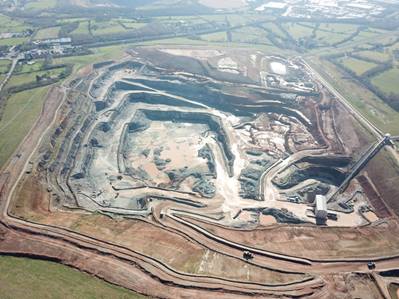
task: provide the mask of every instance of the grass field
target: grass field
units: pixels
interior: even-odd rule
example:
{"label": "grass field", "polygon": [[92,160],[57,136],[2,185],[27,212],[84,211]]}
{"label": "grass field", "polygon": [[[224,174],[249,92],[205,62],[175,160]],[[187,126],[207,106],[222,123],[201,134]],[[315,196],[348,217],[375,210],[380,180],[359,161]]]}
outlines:
{"label": "grass field", "polygon": [[355,43],[358,42],[362,44],[367,42],[368,41],[373,41],[374,38],[379,38],[382,36],[383,32],[379,32],[371,31],[365,30],[367,31],[362,31],[355,37],[350,41]]}
{"label": "grass field", "polygon": [[65,70],[64,68],[57,68],[55,69],[40,71],[25,73],[17,74],[12,76],[8,82],[6,86],[7,87],[11,87],[34,82],[36,81],[36,76],[44,76],[42,75],[47,74],[51,77],[53,77],[57,76]]}
{"label": "grass field", "polygon": [[75,35],[88,35],[89,33],[89,26],[88,28],[89,22],[87,21],[80,21],[79,23],[79,27],[70,34]]}
{"label": "grass field", "polygon": [[372,83],[382,91],[388,93],[392,93],[399,94],[399,68],[394,68],[389,70],[378,75],[372,79]]}
{"label": "grass field", "polygon": [[26,135],[39,115],[43,104],[48,87],[43,87],[14,94],[8,100],[6,104],[2,119],[0,121],[0,168],[14,152],[19,144]]}
{"label": "grass field", "polygon": [[346,58],[339,59],[339,62],[346,67],[353,71],[359,76],[363,74],[367,71],[378,65],[376,64],[362,60],[350,57],[344,57]]}
{"label": "grass field", "polygon": [[59,58],[54,59],[53,62],[55,64],[74,64],[74,73],[86,65],[98,62],[103,61],[120,58],[123,56],[125,49],[129,48],[133,44],[123,44],[121,45],[117,45],[97,48],[91,49],[95,52],[93,54],[80,56],[75,56]]}
{"label": "grass field", "polygon": [[313,29],[306,26],[304,26],[298,23],[286,23],[288,24],[284,24],[284,27],[295,40],[298,40],[302,38],[311,36],[313,31]]}
{"label": "grass field", "polygon": [[75,22],[81,22],[88,21],[88,19],[86,18],[59,18],[61,19],[57,19],[57,25],[62,25]]}
{"label": "grass field", "polygon": [[390,59],[390,55],[389,54],[384,52],[370,51],[359,51],[361,52],[356,52],[356,54],[361,56],[362,57],[368,58],[378,62],[385,62]]}
{"label": "grass field", "polygon": [[267,23],[263,24],[263,28],[264,27],[271,31],[276,35],[282,38],[285,38],[286,36],[286,35],[275,23],[269,22],[271,23]]}
{"label": "grass field", "polygon": [[251,18],[244,15],[234,14],[230,14],[232,15],[227,15],[227,19],[229,22],[231,26],[243,25],[244,24],[249,23],[247,22],[251,20]]}
{"label": "grass field", "polygon": [[23,37],[21,38],[14,38],[0,39],[0,46],[12,46],[22,44],[26,41],[27,41],[27,38]]}
{"label": "grass field", "polygon": [[213,21],[224,21],[227,19],[231,26],[234,26],[246,24],[251,19],[243,15],[235,14],[232,14],[228,15],[202,15],[201,18],[204,21],[212,22]]}
{"label": "grass field", "polygon": [[289,34],[294,40],[298,41],[302,39],[312,37],[313,33],[315,34],[314,39],[317,43],[319,47],[327,47],[339,43],[355,32],[358,27],[357,25],[345,24],[322,23],[317,26],[317,29],[315,23],[302,22],[298,22],[294,23],[284,23],[283,26]]}
{"label": "grass field", "polygon": [[7,73],[10,67],[11,63],[11,61],[9,60],[0,60],[0,74],[2,74]]}
{"label": "grass field", "polygon": [[23,64],[22,66],[18,65],[15,70],[14,73],[15,74],[25,73],[38,71],[42,69],[44,61],[44,59],[37,59],[34,64],[29,65],[27,64]]}
{"label": "grass field", "polygon": [[0,298],[5,299],[23,298],[28,299],[34,299],[39,298],[44,299],[48,298],[59,299],[101,298],[130,299],[141,299],[146,297],[105,282],[97,278],[76,270],[72,268],[51,262],[24,258],[19,258],[4,256],[0,256],[0,287],[1,291]]}
{"label": "grass field", "polygon": [[349,34],[356,31],[358,27],[358,25],[347,24],[333,23],[321,23],[319,26],[318,30],[321,31],[325,31],[337,33]]}
{"label": "grass field", "polygon": [[244,43],[263,44],[272,45],[270,41],[266,38],[267,33],[263,30],[258,28],[252,27],[245,27],[232,31],[232,41],[235,42],[240,43]]}
{"label": "grass field", "polygon": [[58,38],[59,30],[60,32],[60,27],[58,26],[54,27],[45,28],[40,30],[39,30],[35,36],[35,39],[43,39],[54,38]]}
{"label": "grass field", "polygon": [[126,30],[120,23],[115,20],[110,20],[112,21],[103,21],[99,22],[95,21],[91,21],[91,28],[93,35],[105,35],[109,34],[122,33],[126,32]]}
{"label": "grass field", "polygon": [[349,36],[353,32],[347,32],[347,34],[339,32],[328,31],[322,30],[317,30],[316,33],[316,37],[317,41],[321,43],[326,46],[335,44],[341,42]]}
{"label": "grass field", "polygon": [[128,19],[119,19],[121,20],[117,20],[121,23],[129,30],[132,29],[137,29],[145,26],[149,24],[148,23],[144,23],[138,22],[134,20]]}
{"label": "grass field", "polygon": [[25,5],[25,8],[29,10],[42,10],[52,8],[56,6],[57,2],[57,0],[38,0],[34,1],[31,1]]}
{"label": "grass field", "polygon": [[1,33],[6,32],[21,32],[30,27],[27,26],[23,23],[13,19],[7,16],[0,14],[0,31]]}
{"label": "grass field", "polygon": [[218,32],[216,33],[206,34],[201,36],[201,39],[205,41],[214,42],[227,42],[227,37],[226,32]]}

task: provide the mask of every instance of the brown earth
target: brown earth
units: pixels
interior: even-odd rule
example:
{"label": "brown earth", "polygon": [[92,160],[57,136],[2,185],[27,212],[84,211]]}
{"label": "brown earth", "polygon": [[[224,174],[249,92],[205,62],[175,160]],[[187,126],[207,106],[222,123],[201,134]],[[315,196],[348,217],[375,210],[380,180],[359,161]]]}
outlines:
{"label": "brown earth", "polygon": [[288,225],[280,224],[249,230],[228,228],[208,223],[203,221],[185,217],[184,219],[200,226],[216,235],[238,243],[278,253],[312,259],[359,258],[363,257],[366,258],[375,256],[399,254],[399,224],[394,220],[389,220],[385,225],[353,228],[323,227],[317,227],[306,225]]}
{"label": "brown earth", "polygon": [[[281,283],[287,283],[291,281],[304,279],[305,275],[297,274],[290,274],[273,271],[247,264],[240,259],[233,258],[220,253],[212,251],[188,238],[184,235],[180,235],[144,219],[114,219],[98,214],[76,214],[60,211],[48,212],[49,202],[44,190],[39,184],[32,183],[32,179],[24,181],[23,192],[18,192],[18,196],[11,210],[12,214],[20,218],[39,222],[43,224],[66,228],[105,241],[120,245],[139,253],[156,259],[179,271],[204,275],[218,276],[243,281],[247,281],[270,284]],[[41,189],[42,193],[37,191]]]}

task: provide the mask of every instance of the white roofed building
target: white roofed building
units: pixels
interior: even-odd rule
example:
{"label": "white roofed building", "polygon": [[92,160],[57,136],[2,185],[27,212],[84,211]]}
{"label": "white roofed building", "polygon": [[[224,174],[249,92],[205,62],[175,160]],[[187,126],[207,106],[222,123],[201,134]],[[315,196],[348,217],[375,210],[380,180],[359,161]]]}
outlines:
{"label": "white roofed building", "polygon": [[328,214],[327,205],[327,200],[325,196],[323,195],[316,195],[315,202],[316,202],[315,211],[316,223],[319,224],[323,224],[326,222]]}

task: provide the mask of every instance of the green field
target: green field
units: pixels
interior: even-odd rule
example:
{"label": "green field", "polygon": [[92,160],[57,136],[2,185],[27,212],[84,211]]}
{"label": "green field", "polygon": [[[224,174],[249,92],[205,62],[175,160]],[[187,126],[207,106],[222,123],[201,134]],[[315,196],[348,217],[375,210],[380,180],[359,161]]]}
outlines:
{"label": "green field", "polygon": [[350,34],[356,31],[358,27],[358,25],[347,24],[333,23],[321,23],[319,26],[318,30],[321,31],[325,31],[337,33]]}
{"label": "green field", "polygon": [[316,40],[321,43],[325,46],[327,46],[342,42],[342,41],[348,37],[350,33],[348,34],[347,34],[332,32],[318,30],[316,33]]}
{"label": "green field", "polygon": [[384,52],[370,51],[359,51],[361,52],[356,52],[356,54],[369,59],[379,62],[385,62],[390,59],[390,55],[389,54]]}
{"label": "green field", "polygon": [[233,42],[242,43],[263,44],[272,45],[270,41],[266,38],[267,34],[264,30],[258,28],[252,27],[244,27],[236,30],[232,31],[232,40]]}
{"label": "green field", "polygon": [[10,60],[0,60],[0,74],[4,74],[8,72],[9,68],[10,68],[11,62]]}
{"label": "green field", "polygon": [[232,15],[227,15],[226,17],[229,22],[231,26],[243,25],[253,20],[253,16],[251,17],[243,15],[237,14],[230,14]]}
{"label": "green field", "polygon": [[7,32],[21,32],[29,28],[28,26],[24,25],[24,23],[16,20],[4,15],[0,14],[0,33]]}
{"label": "green field", "polygon": [[366,72],[367,71],[377,66],[377,64],[376,64],[362,60],[350,57],[345,57],[347,58],[343,58],[339,59],[339,63],[340,63],[351,70],[356,73],[356,75],[360,76]]}
{"label": "green field", "polygon": [[274,23],[270,23],[272,22],[268,23],[262,24],[264,25],[262,26],[271,31],[276,35],[282,38],[285,38],[286,36],[286,34]]}
{"label": "green field", "polygon": [[93,35],[102,35],[113,34],[122,33],[126,32],[126,30],[119,22],[115,20],[110,20],[112,21],[103,21],[99,22],[95,21],[91,21],[91,30]]}
{"label": "green field", "polygon": [[24,258],[19,258],[4,256],[0,256],[0,298],[5,299],[13,299],[17,298],[32,299],[43,299],[50,298],[55,299],[59,298],[62,299],[101,298],[106,299],[110,298],[121,299],[140,299],[147,298],[123,288],[110,284],[90,275],[66,266],[51,262]]}
{"label": "green field", "polygon": [[7,101],[2,118],[0,121],[0,168],[14,152],[19,144],[29,131],[32,126],[39,115],[43,104],[48,87],[44,87],[13,94]]}
{"label": "green field", "polygon": [[54,38],[58,38],[59,30],[60,32],[60,27],[58,26],[54,27],[45,28],[40,30],[39,30],[35,36],[35,39],[43,39]]}
{"label": "green field", "polygon": [[18,65],[14,71],[14,74],[28,73],[31,72],[40,71],[43,67],[44,59],[38,59],[33,61],[36,63],[29,65],[25,63],[21,65]]}
{"label": "green field", "polygon": [[323,23],[319,24],[306,22],[297,22],[295,23],[284,23],[283,26],[288,33],[294,40],[298,41],[311,38],[316,42],[318,47],[326,47],[342,42],[357,30],[358,25],[329,23]]}
{"label": "green field", "polygon": [[79,27],[70,34],[74,35],[88,35],[89,33],[89,22],[87,21],[82,21],[80,22],[79,23]]}
{"label": "green field", "polygon": [[81,22],[88,21],[88,19],[86,18],[61,18],[57,20],[57,25],[62,25],[75,22]]}
{"label": "green field", "polygon": [[214,42],[227,42],[227,37],[226,32],[218,32],[216,33],[206,34],[201,36],[201,39],[205,41]]}
{"label": "green field", "polygon": [[220,21],[218,22],[224,21],[227,19],[231,26],[235,26],[247,24],[246,23],[251,20],[243,15],[233,14],[229,15],[202,15],[201,17],[202,21],[210,22],[215,21]]}
{"label": "green field", "polygon": [[56,6],[57,2],[57,0],[37,0],[35,1],[31,1],[25,5],[25,8],[29,10],[43,10],[52,8]]}
{"label": "green field", "polygon": [[90,55],[76,56],[57,58],[53,60],[53,64],[74,64],[74,73],[80,69],[84,66],[90,64],[102,61],[121,58],[123,55],[125,50],[133,44],[121,44],[123,45],[118,45],[103,47],[96,48],[92,49],[94,53]]}
{"label": "green field", "polygon": [[12,46],[22,44],[26,41],[27,41],[27,38],[23,37],[21,38],[14,38],[0,39],[0,46]]}
{"label": "green field", "polygon": [[351,42],[363,44],[367,43],[367,41],[372,41],[381,37],[383,33],[384,32],[378,32],[366,30],[367,31],[362,31],[355,37],[351,40]]}
{"label": "green field", "polygon": [[389,70],[378,75],[372,79],[372,83],[382,91],[386,93],[392,93],[399,94],[399,68],[394,68]]}
{"label": "green field", "polygon": [[308,27],[309,26],[304,26],[299,23],[286,23],[288,24],[284,24],[284,27],[294,39],[298,40],[302,38],[311,36],[313,31],[313,29]]}
{"label": "green field", "polygon": [[[197,24],[204,23],[205,19],[204,20],[203,16],[161,16],[159,17],[155,17],[151,20],[154,22],[161,23],[174,23],[183,21],[191,24]],[[124,22],[127,21],[125,20],[132,21],[129,19],[119,19]]]}
{"label": "green field", "polygon": [[118,21],[122,24],[127,28],[127,30],[133,29],[137,29],[145,26],[149,24],[148,23],[144,23],[138,22],[134,20],[128,19],[119,19]]}
{"label": "green field", "polygon": [[17,74],[12,76],[8,82],[6,86],[11,87],[29,83],[36,82],[36,76],[44,76],[42,75],[47,74],[51,77],[53,77],[57,76],[65,70],[65,68],[61,67],[63,68],[59,68],[48,70],[40,71],[25,73]]}

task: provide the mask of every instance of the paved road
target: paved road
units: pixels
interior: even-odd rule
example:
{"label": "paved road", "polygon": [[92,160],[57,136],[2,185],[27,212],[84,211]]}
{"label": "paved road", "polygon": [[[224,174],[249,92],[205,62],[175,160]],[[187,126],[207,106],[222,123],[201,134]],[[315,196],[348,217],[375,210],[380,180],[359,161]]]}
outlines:
{"label": "paved road", "polygon": [[0,84],[0,92],[1,92],[3,88],[8,81],[12,74],[19,59],[17,58],[16,58],[12,60],[12,64],[9,71],[4,79]]}

